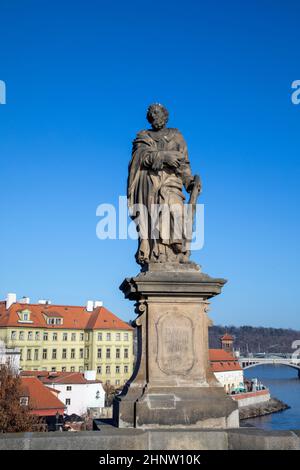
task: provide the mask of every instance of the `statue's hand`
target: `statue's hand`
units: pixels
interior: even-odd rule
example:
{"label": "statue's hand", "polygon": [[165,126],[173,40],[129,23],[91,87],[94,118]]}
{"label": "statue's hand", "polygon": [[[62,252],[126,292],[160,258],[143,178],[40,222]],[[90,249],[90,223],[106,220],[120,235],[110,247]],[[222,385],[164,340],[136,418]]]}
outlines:
{"label": "statue's hand", "polygon": [[166,151],[164,154],[164,163],[171,167],[178,168],[183,158],[182,154],[180,152],[176,151]]}
{"label": "statue's hand", "polygon": [[201,191],[202,185],[201,180],[199,176],[200,175],[195,175],[195,176],[191,178],[187,185],[187,192],[191,193],[193,191],[194,187],[197,187],[199,194]]}

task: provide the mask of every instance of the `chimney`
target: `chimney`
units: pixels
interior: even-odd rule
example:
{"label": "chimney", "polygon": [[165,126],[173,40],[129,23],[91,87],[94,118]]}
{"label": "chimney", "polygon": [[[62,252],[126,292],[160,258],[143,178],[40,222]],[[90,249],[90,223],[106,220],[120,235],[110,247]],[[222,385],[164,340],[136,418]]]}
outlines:
{"label": "chimney", "polygon": [[23,296],[19,301],[19,303],[25,304],[29,304],[30,302],[30,298],[25,296]]}
{"label": "chimney", "polygon": [[38,304],[46,305],[50,305],[51,303],[51,301],[49,300],[44,299],[40,299],[39,301],[38,299]]}
{"label": "chimney", "polygon": [[16,294],[14,293],[9,293],[7,294],[6,303],[6,309],[9,309],[12,304],[15,303],[16,303]]}
{"label": "chimney", "polygon": [[94,302],[92,300],[88,300],[86,305],[86,309],[88,312],[92,312],[94,308]]}
{"label": "chimney", "polygon": [[84,373],[84,378],[87,380],[92,381],[96,380],[96,370],[85,370]]}
{"label": "chimney", "polygon": [[94,308],[101,307],[103,306],[103,302],[98,300],[97,299],[94,303]]}

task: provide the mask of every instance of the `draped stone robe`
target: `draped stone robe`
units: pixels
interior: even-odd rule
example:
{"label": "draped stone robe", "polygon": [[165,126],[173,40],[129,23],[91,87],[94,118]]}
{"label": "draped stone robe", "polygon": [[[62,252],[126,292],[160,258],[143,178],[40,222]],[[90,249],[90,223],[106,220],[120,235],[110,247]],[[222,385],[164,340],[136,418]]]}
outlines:
{"label": "draped stone robe", "polygon": [[[132,158],[129,167],[129,172],[127,193],[129,210],[132,218],[136,221],[139,233],[139,244],[136,256],[137,262],[142,265],[151,261],[166,262],[164,261],[181,262],[186,261],[187,253],[183,223],[179,234],[178,231],[178,222],[183,211],[185,197],[183,193],[183,185],[187,191],[193,179],[191,172],[186,143],[182,135],[177,129],[165,128],[158,131],[150,130],[144,130],[138,133],[133,143]],[[155,226],[155,235],[153,230],[153,205],[166,205],[171,209],[169,223],[169,230],[167,230],[163,213],[159,215],[158,222]],[[182,159],[179,168],[170,167],[164,161],[163,151],[176,151],[182,153]],[[172,211],[172,207],[177,207],[176,214]],[[147,209],[147,213],[143,212],[142,206]]]}

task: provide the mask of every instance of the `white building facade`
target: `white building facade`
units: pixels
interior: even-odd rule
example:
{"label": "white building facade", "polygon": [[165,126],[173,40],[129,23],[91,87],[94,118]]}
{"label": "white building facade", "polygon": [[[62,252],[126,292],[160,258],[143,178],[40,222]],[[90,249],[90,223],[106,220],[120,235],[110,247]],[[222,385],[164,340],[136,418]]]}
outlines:
{"label": "white building facade", "polygon": [[227,371],[217,372],[213,371],[216,378],[223,386],[226,392],[229,393],[233,390],[240,387],[241,385],[242,387],[244,382],[243,371],[241,370],[225,370]]}
{"label": "white building facade", "polygon": [[56,378],[51,379],[51,376],[43,384],[60,392],[58,396],[61,401],[65,404],[66,408],[65,413],[68,415],[75,414],[81,416],[86,414],[89,409],[97,410],[100,415],[101,409],[105,407],[105,393],[101,381],[96,380],[96,371],[85,371],[84,375],[78,373],[61,376],[60,375]]}
{"label": "white building facade", "polygon": [[0,366],[4,365],[11,368],[12,371],[16,374],[18,374],[20,369],[20,350],[17,348],[7,348],[4,342],[0,340]]}

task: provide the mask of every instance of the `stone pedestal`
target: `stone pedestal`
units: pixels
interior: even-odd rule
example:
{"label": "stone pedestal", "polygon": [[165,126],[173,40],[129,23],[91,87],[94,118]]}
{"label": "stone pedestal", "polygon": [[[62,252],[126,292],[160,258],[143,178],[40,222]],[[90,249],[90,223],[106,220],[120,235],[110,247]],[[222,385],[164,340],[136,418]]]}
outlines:
{"label": "stone pedestal", "polygon": [[208,348],[208,328],[211,323],[206,313],[209,305],[208,299],[220,293],[225,280],[212,278],[200,272],[200,268],[195,263],[170,265],[156,263],[150,265],[146,271],[133,278],[125,279],[120,288],[128,299],[136,301],[136,312],[139,316],[136,321],[138,344],[138,355],[135,370],[131,378],[114,401],[114,421],[118,427],[136,427],[140,428],[173,427],[217,428],[238,427],[238,415],[237,404],[224,391],[222,386],[215,378],[209,367]]}

